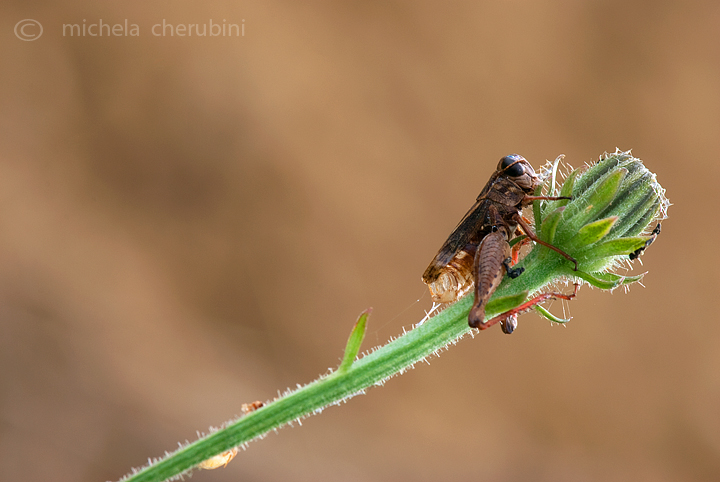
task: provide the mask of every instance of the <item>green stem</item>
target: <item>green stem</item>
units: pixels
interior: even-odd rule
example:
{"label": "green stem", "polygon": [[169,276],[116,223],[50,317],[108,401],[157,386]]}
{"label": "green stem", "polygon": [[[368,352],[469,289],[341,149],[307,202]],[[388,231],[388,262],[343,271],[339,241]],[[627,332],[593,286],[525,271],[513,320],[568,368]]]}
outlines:
{"label": "green stem", "polygon": [[[391,376],[402,373],[419,361],[443,349],[469,332],[467,318],[473,296],[467,296],[424,323],[356,361],[346,370],[333,372],[244,416],[225,428],[207,436],[178,450],[166,458],[153,464],[130,476],[126,480],[134,482],[160,482],[184,473],[203,461],[232,448],[245,444],[268,433],[288,423],[322,411],[326,407],[344,401],[374,385],[381,385]],[[544,256],[528,256],[525,261],[526,273],[514,280],[503,283],[496,292],[496,297],[520,294],[525,290],[538,291],[547,277],[552,275],[554,264],[542,266],[546,260]],[[487,319],[498,313],[489,304]]]}

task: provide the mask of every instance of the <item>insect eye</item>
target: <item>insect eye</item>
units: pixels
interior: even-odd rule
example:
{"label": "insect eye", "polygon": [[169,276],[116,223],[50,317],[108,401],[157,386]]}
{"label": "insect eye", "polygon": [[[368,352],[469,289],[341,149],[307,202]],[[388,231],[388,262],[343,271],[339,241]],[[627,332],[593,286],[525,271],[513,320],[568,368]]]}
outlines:
{"label": "insect eye", "polygon": [[521,156],[514,154],[503,157],[500,162],[500,169],[504,170],[509,176],[514,177],[518,177],[524,174],[525,170],[521,161],[525,160]]}

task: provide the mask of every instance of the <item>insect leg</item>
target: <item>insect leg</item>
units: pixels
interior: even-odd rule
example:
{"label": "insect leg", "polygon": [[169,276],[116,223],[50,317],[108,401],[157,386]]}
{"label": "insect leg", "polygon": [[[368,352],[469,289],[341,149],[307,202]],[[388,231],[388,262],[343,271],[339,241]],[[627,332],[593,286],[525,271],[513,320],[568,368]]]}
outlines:
{"label": "insect leg", "polygon": [[497,323],[502,323],[503,332],[510,335],[517,325],[517,316],[528,311],[533,307],[549,299],[557,299],[572,300],[577,294],[580,285],[576,283],[572,294],[566,294],[553,292],[547,293],[542,293],[529,300],[515,308],[499,315],[479,326],[480,329],[485,329]]}
{"label": "insect leg", "polygon": [[505,228],[495,226],[492,231],[484,237],[477,250],[474,261],[475,287],[475,299],[468,318],[470,327],[483,328],[486,304],[502,280],[504,271],[503,266],[505,260],[509,257],[510,249],[508,242],[508,236]]}
{"label": "insect leg", "polygon": [[512,334],[517,326],[517,314],[512,314],[500,321],[502,331],[506,334]]}
{"label": "insect leg", "polygon": [[511,257],[507,257],[502,263],[509,277],[513,279],[517,277],[524,272],[524,267],[516,268],[512,268],[511,263],[514,259]]}
{"label": "insect leg", "polygon": [[574,263],[574,271],[578,271],[578,265],[577,260],[558,248],[537,238],[537,237],[530,227],[523,219],[519,214],[515,214],[513,218],[522,228],[525,232],[527,236],[535,242],[555,251],[563,256],[570,261]]}
{"label": "insect leg", "polygon": [[[511,246],[511,253],[512,263],[513,265],[518,263],[521,248],[527,244],[531,241],[528,237],[524,235],[520,229],[517,229],[515,235],[518,236],[523,236],[523,238]],[[518,238],[514,238],[513,241],[516,239]]]}
{"label": "insect leg", "polygon": [[529,202],[527,203],[537,200],[555,201],[556,200],[572,200],[572,197],[564,196],[559,196],[555,197],[551,196],[532,196],[526,195],[523,200]]}
{"label": "insect leg", "polygon": [[629,255],[629,259],[632,260],[639,258],[639,257],[648,246],[652,244],[657,237],[661,231],[661,225],[662,224],[658,223],[651,233],[651,237],[644,243],[646,244]]}

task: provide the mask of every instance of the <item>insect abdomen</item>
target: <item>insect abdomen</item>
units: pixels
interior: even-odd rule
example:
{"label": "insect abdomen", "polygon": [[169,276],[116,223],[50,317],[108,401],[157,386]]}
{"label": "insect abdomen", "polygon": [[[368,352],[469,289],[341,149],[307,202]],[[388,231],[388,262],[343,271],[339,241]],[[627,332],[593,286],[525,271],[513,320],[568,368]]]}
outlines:
{"label": "insect abdomen", "polygon": [[455,301],[461,297],[473,287],[473,271],[474,255],[462,249],[443,269],[437,278],[428,284],[429,289],[433,301],[437,303],[450,303]]}

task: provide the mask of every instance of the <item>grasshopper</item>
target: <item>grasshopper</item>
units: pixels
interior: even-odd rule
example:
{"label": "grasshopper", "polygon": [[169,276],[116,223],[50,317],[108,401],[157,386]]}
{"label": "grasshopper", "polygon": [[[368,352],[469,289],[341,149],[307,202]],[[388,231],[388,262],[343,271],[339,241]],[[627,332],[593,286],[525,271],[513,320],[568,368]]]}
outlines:
{"label": "grasshopper", "polygon": [[474,328],[484,329],[500,321],[504,333],[512,333],[516,325],[517,314],[549,298],[571,299],[574,295],[564,295],[556,293],[543,294],[488,322],[485,318],[485,306],[500,283],[505,272],[513,279],[522,274],[524,268],[512,268],[511,263],[516,255],[511,249],[509,242],[513,237],[523,233],[531,240],[557,252],[575,264],[574,269],[578,268],[577,261],[562,250],[539,239],[522,216],[522,209],[537,200],[558,200],[571,198],[532,195],[542,181],[527,160],[520,155],[512,154],[501,158],[496,169],[470,209],[450,235],[424,273],[422,279],[427,284],[434,302],[451,304],[475,286],[475,300],[468,317],[469,325]]}

